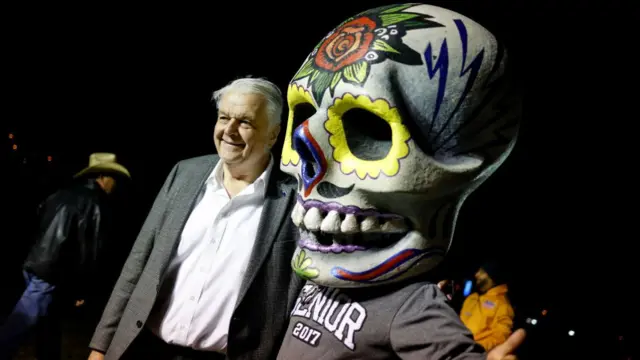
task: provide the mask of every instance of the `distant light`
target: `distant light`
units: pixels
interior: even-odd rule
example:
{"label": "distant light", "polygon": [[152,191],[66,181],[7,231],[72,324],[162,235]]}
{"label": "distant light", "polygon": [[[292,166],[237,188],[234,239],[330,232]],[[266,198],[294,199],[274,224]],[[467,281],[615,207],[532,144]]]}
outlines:
{"label": "distant light", "polygon": [[50,162],[52,161],[52,156],[47,156],[47,161]]}
{"label": "distant light", "polygon": [[531,320],[531,324],[534,325],[538,324],[537,323],[537,318],[536,320],[535,318]]}
{"label": "distant light", "polygon": [[472,288],[473,283],[472,282],[471,280],[467,280],[465,283],[464,289],[463,292],[463,296],[467,297],[468,296],[470,295]]}
{"label": "distant light", "polygon": [[623,341],[624,339],[625,338],[621,335],[618,337],[619,341]]}
{"label": "distant light", "polygon": [[14,150],[18,150],[16,149],[18,148],[16,144],[14,144],[13,146],[12,144],[12,149]]}
{"label": "distant light", "polygon": [[568,335],[570,336],[574,336],[575,335],[575,331],[571,330],[569,330]]}
{"label": "distant light", "polygon": [[530,324],[532,319],[531,318],[527,318],[526,321],[527,324]]}
{"label": "distant light", "polygon": [[13,139],[14,138],[14,134],[13,133],[9,133],[8,137],[9,139]]}
{"label": "distant light", "polygon": [[542,316],[546,316],[548,312],[546,309],[543,309],[542,312]]}

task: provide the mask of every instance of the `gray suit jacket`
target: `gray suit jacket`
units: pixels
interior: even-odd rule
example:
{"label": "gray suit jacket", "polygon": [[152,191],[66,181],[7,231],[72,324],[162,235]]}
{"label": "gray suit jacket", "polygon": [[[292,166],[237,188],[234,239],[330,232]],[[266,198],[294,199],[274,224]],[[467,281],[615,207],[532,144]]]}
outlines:
{"label": "gray suit jacket", "polygon": [[[215,154],[181,161],[174,166],[153,205],[124,266],[92,339],[89,347],[106,353],[105,359],[119,359],[142,329],[154,305],[164,272],[177,247],[182,230],[189,215],[204,187],[205,181],[219,159]],[[291,310],[303,283],[291,270],[290,263],[295,247],[298,232],[290,220],[290,213],[295,202],[295,181],[279,172],[277,168],[272,171],[267,188],[264,208],[258,230],[258,236],[249,264],[229,330],[227,359],[275,359],[280,346]]]}

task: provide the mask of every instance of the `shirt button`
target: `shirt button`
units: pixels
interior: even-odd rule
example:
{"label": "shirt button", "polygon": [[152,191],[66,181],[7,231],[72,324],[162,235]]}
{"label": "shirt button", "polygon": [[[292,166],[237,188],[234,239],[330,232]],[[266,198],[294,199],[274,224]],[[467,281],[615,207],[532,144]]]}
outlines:
{"label": "shirt button", "polygon": [[137,321],[136,324],[137,327],[140,328],[143,326],[143,322],[141,321]]}
{"label": "shirt button", "polygon": [[196,300],[195,299],[194,295],[193,297],[192,295],[189,299],[192,301]]}

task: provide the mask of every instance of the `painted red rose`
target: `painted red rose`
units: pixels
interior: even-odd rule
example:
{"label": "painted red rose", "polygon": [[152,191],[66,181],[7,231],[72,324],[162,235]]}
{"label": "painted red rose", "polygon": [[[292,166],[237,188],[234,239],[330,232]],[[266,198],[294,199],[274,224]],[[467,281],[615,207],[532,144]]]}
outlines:
{"label": "painted red rose", "polygon": [[322,69],[333,72],[337,71],[360,60],[368,51],[375,37],[373,32],[376,27],[376,22],[370,18],[366,17],[360,17],[344,24],[339,28],[322,43],[315,58],[315,65]]}

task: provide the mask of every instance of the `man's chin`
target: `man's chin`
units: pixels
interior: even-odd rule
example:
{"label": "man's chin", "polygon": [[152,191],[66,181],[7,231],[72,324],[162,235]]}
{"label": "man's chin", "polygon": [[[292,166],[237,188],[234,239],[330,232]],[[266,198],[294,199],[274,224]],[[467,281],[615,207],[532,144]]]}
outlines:
{"label": "man's chin", "polygon": [[222,152],[218,154],[221,160],[228,164],[234,164],[241,163],[243,160],[241,154],[231,154],[223,152]]}

